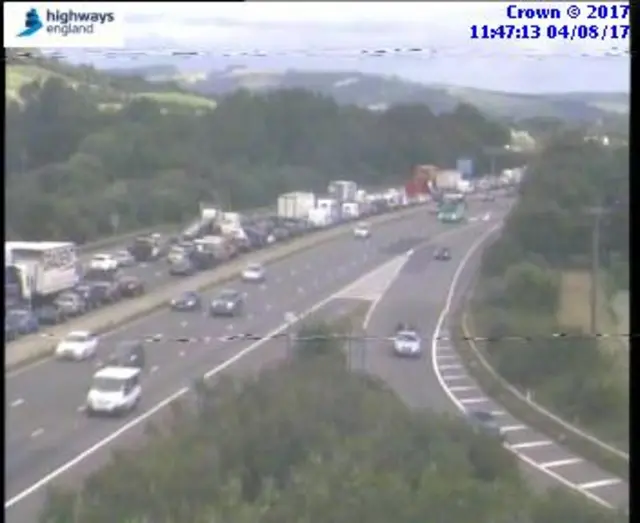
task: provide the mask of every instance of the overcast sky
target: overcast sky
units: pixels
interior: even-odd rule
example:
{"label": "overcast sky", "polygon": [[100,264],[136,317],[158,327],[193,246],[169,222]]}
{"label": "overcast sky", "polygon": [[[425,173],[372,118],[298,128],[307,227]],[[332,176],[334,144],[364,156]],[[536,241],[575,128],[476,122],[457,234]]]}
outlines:
{"label": "overcast sky", "polygon": [[[481,3],[356,3],[306,2],[186,3],[138,3],[122,4],[127,11],[127,51],[142,50],[157,56],[158,49],[202,52],[211,58],[210,63],[217,67],[233,64],[245,64],[266,69],[290,68],[335,70],[340,69],[393,74],[428,83],[449,83],[490,89],[529,92],[554,91],[628,91],[630,62],[628,56],[628,44],[613,46],[619,42],[582,40],[573,42],[544,39],[520,41],[492,41],[470,40],[470,25],[519,24],[506,16],[507,2]],[[519,7],[559,7],[564,13],[570,4],[552,2],[518,3]],[[190,69],[203,67],[204,60],[173,58],[174,63]],[[380,49],[388,51],[384,57],[363,56],[362,50],[373,51]],[[528,20],[541,26],[544,34],[549,23],[539,20]],[[265,54],[254,58],[238,56],[244,52]],[[116,65],[134,60],[119,58]],[[232,58],[222,58],[225,53],[236,55]],[[561,22],[574,23],[568,17]]]}

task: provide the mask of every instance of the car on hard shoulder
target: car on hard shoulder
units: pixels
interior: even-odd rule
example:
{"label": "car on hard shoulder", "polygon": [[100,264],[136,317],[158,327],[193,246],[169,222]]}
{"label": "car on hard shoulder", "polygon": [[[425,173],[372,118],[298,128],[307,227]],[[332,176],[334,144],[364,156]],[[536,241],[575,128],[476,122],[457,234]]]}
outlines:
{"label": "car on hard shoulder", "polygon": [[242,272],[241,277],[243,281],[248,282],[257,283],[264,282],[266,278],[266,272],[265,268],[261,265],[257,263],[250,263]]}
{"label": "car on hard shoulder", "polygon": [[202,300],[199,294],[193,291],[188,291],[183,293],[177,297],[171,300],[170,305],[171,309],[177,311],[191,311],[200,310],[202,307]]}
{"label": "car on hard shoulder", "polygon": [[142,394],[141,381],[141,369],[136,367],[116,366],[108,366],[98,370],[94,375],[86,399],[86,412],[87,416],[104,415],[118,415],[133,411],[139,403]]}
{"label": "car on hard shoulder", "polygon": [[440,247],[435,250],[434,255],[434,259],[440,261],[450,261],[451,259],[451,253],[449,249],[449,248],[444,247]]}
{"label": "car on hard shoulder", "polygon": [[478,410],[474,411],[467,412],[467,417],[474,431],[482,433],[499,440],[503,443],[506,439],[506,435],[504,431],[500,426],[495,416],[489,411]]}
{"label": "car on hard shoulder", "polygon": [[222,291],[211,301],[210,308],[210,312],[211,316],[237,316],[242,314],[244,310],[244,299],[243,294],[235,290],[228,289]]}
{"label": "car on hard shoulder", "polygon": [[60,359],[66,359],[78,361],[89,359],[96,355],[98,344],[98,337],[91,332],[87,331],[72,331],[59,341],[55,350],[55,356]]}

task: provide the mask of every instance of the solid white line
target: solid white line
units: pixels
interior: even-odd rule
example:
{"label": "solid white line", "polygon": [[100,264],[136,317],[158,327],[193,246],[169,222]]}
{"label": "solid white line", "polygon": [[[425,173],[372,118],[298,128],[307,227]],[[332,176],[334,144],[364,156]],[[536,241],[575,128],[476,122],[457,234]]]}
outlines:
{"label": "solid white line", "polygon": [[510,425],[512,426],[507,426],[501,427],[501,431],[504,432],[511,432],[524,430],[528,429],[528,427],[524,425]]}
{"label": "solid white line", "polygon": [[[162,409],[189,391],[188,387],[183,387],[138,416],[76,456],[71,460],[65,463],[5,502],[5,510],[11,507],[48,484],[55,479],[70,470],[89,456],[106,447],[120,436],[149,418]],[[334,299],[338,298],[351,283],[326,298],[318,302],[308,310],[298,315],[295,321],[291,323],[284,323],[269,333],[262,339],[246,347],[224,362],[207,372],[203,377],[207,379],[223,371],[248,354],[254,351],[274,337],[284,332],[296,323],[323,307]],[[360,278],[364,279],[377,270],[379,266]]]}
{"label": "solid white line", "polygon": [[[473,255],[491,235],[500,229],[501,223],[490,228],[485,234],[481,235],[469,249],[459,264],[453,277],[446,300],[433,333],[432,346],[432,366],[441,387],[453,403],[462,413],[466,412],[464,405],[449,390],[447,385],[443,379],[437,363],[438,342],[443,326],[452,306],[457,286],[463,272]],[[513,452],[521,461],[546,474],[563,485],[581,494],[602,506],[609,508],[614,508],[611,504],[551,470],[543,468],[540,464],[506,444],[507,449]],[[505,414],[505,411],[494,411],[494,415]]]}
{"label": "solid white line", "polygon": [[596,481],[580,484],[579,487],[586,490],[594,489],[608,486],[620,484],[622,480],[618,478],[612,478]]}
{"label": "solid white line", "polygon": [[537,448],[545,446],[549,446],[553,444],[553,442],[549,440],[536,440],[538,441],[521,442],[523,443],[512,444],[508,445],[513,449],[522,449]]}
{"label": "solid white line", "polygon": [[462,404],[464,405],[469,404],[473,404],[484,403],[489,401],[489,398],[485,397],[476,397],[472,398],[466,398],[458,399],[457,401]]}
{"label": "solid white line", "polygon": [[551,468],[555,468],[580,463],[584,461],[579,458],[569,458],[565,459],[542,463],[540,466],[546,469]]}

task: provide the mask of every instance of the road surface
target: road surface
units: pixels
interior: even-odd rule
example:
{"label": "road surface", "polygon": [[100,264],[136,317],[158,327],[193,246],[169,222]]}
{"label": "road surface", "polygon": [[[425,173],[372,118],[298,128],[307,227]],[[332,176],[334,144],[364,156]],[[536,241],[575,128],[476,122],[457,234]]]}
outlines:
{"label": "road surface", "polygon": [[[480,390],[472,378],[468,376],[452,345],[447,324],[449,314],[442,315],[444,303],[453,311],[470,285],[480,261],[481,241],[478,229],[456,235],[449,243],[453,260],[446,262],[433,260],[432,246],[416,249],[383,297],[377,300],[369,321],[368,332],[369,336],[389,336],[398,321],[404,321],[420,327],[424,348],[423,358],[414,362],[392,356],[389,342],[370,342],[364,364],[366,370],[382,378],[412,407],[460,414],[462,409],[470,410],[477,409],[493,412],[506,432],[508,446],[520,459],[528,474],[536,484],[547,486],[566,486],[604,506],[629,508],[629,484],[580,458],[542,434],[528,427],[510,415]],[[479,248],[465,259],[473,245]],[[450,291],[455,278],[455,292]],[[486,229],[496,224],[489,221]]]}
{"label": "road surface", "polygon": [[[122,420],[89,419],[82,414],[83,403],[95,363],[64,363],[49,360],[7,375],[6,396],[7,419],[5,472],[6,482],[5,514],[9,522],[35,521],[45,487],[53,483],[74,481],[104,463],[113,447],[132,442],[143,433],[142,422],[205,372],[233,358],[234,367],[241,367],[248,359],[239,357],[260,344],[244,341],[220,341],[230,336],[245,333],[266,335],[282,324],[286,312],[299,313],[325,299],[365,273],[444,231],[458,232],[466,227],[477,228],[497,204],[478,204],[471,205],[469,225],[442,225],[425,211],[402,220],[375,226],[371,240],[361,241],[346,237],[300,253],[269,266],[267,282],[263,285],[249,285],[236,282],[224,287],[240,288],[247,293],[247,310],[243,318],[213,319],[198,313],[174,313],[165,311],[149,316],[103,338],[99,358],[118,340],[162,335],[161,341],[149,344],[147,354],[147,375],[144,381],[143,401],[136,415]],[[207,299],[220,289],[206,293]]]}

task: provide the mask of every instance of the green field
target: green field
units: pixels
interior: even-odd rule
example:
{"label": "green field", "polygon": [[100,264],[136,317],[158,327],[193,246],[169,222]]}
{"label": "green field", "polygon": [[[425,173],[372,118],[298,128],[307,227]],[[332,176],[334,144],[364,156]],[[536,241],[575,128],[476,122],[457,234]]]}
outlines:
{"label": "green field", "polygon": [[[155,101],[161,105],[170,106],[182,106],[201,110],[206,109],[210,110],[215,109],[216,105],[215,101],[195,94],[176,92],[150,92],[128,93],[109,90],[109,87],[96,87],[96,89],[101,90],[114,100],[108,103],[100,103],[100,109],[107,111],[118,111],[124,102],[133,98],[147,98]],[[25,65],[9,65],[5,67],[6,73],[6,87],[5,91],[6,99],[20,101],[20,89],[25,85],[36,81],[41,83],[53,77],[59,78],[72,87],[80,85],[79,81],[39,66]]]}

